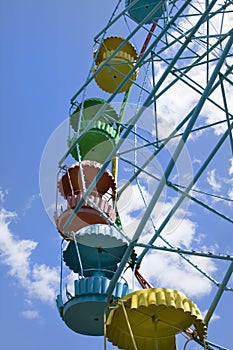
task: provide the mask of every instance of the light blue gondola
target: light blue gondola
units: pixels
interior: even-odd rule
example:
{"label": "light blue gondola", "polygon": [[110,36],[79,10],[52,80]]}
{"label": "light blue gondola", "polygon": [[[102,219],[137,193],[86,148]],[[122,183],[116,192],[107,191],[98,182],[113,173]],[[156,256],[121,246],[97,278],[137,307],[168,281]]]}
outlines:
{"label": "light blue gondola", "polygon": [[[151,11],[156,7],[158,8],[155,11],[147,21],[145,21],[145,24],[155,23],[162,17],[165,10],[165,1],[163,0],[139,0],[136,4],[131,7],[128,12],[129,16],[136,22],[138,23],[142,22],[145,17],[148,16]],[[126,0],[125,5],[128,6],[135,0]]]}
{"label": "light blue gondola", "polygon": [[96,275],[89,277],[80,279],[74,281],[75,291],[75,295],[64,304],[60,295],[57,298],[57,305],[63,320],[69,328],[78,333],[87,335],[100,336],[104,334],[104,313],[106,308],[110,302],[122,297],[131,292],[130,291],[126,282],[118,282],[115,287],[110,300],[107,296],[106,292],[110,282],[110,279],[100,275]]}

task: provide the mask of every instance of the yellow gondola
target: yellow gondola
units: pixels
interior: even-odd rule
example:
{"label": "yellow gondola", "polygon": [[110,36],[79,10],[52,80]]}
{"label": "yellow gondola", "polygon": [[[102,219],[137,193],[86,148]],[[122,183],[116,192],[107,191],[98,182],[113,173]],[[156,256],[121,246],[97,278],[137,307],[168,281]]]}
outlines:
{"label": "yellow gondola", "polygon": [[201,340],[205,338],[206,328],[204,321],[198,308],[187,296],[180,292],[175,290],[163,288],[149,288],[130,293],[123,298],[119,300],[115,307],[111,309],[106,323],[106,333],[108,340],[121,349],[130,350],[143,350],[147,349],[162,350],[175,350],[176,346],[175,335],[185,330],[192,325],[194,325],[198,336]]}
{"label": "yellow gondola", "polygon": [[[95,62],[96,66],[93,70],[95,73],[103,64],[104,66],[95,77],[95,80],[99,87],[103,90],[110,93],[114,92],[115,90],[123,80],[130,72],[133,68],[138,58],[136,50],[132,44],[128,42],[119,50],[115,53],[111,59],[106,63],[109,58],[119,46],[123,43],[124,39],[120,37],[109,37],[104,40],[95,58]],[[119,92],[123,92],[128,90],[138,75],[138,69],[136,69],[127,81],[122,87]],[[94,54],[96,55],[96,51]]]}

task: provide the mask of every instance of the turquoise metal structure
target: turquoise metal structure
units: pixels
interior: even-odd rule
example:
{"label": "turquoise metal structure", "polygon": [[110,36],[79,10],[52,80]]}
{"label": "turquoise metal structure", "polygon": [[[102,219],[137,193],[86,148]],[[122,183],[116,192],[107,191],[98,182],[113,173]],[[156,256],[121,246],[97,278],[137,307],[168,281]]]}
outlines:
{"label": "turquoise metal structure", "polygon": [[147,24],[156,23],[163,15],[165,11],[165,2],[164,0],[160,1],[156,0],[143,0],[135,3],[135,1],[131,0],[126,0],[125,4],[127,8],[130,4],[134,3],[133,4],[133,5],[128,11],[130,17],[137,23],[144,22],[144,19],[154,8],[158,9],[154,12],[152,17],[150,16],[145,24]]}
{"label": "turquoise metal structure", "polygon": [[[72,194],[73,198],[82,192],[72,207],[68,202],[68,194],[64,196],[68,203],[68,215],[57,213],[57,218],[65,217],[62,224],[58,223],[59,231],[67,242],[66,247],[62,251],[62,260],[76,275],[73,294],[67,293],[67,301],[63,301],[64,289],[61,276],[61,285],[57,303],[62,318],[67,325],[76,332],[89,335],[104,335],[104,312],[105,308],[130,292],[127,282],[122,278],[126,267],[139,268],[148,254],[152,252],[178,255],[182,261],[211,282],[216,294],[209,302],[205,320],[207,327],[222,297],[233,290],[229,283],[233,271],[232,254],[205,252],[198,245],[190,248],[174,246],[167,237],[166,229],[182,208],[186,199],[199,208],[199,214],[207,217],[205,229],[211,242],[208,225],[209,214],[229,231],[233,221],[232,213],[229,209],[232,202],[229,190],[222,194],[201,190],[207,183],[202,179],[207,176],[211,164],[215,167],[219,154],[227,152],[229,160],[233,157],[233,141],[232,137],[233,113],[230,101],[233,83],[232,79],[233,35],[230,19],[233,13],[232,1],[209,0],[197,5],[193,0],[167,2],[163,1],[129,0],[118,2],[108,23],[94,38],[94,59],[86,80],[71,99],[70,123],[72,134],[68,139],[68,150],[60,159],[59,166],[62,176],[68,176],[73,165],[67,165],[70,155],[80,166],[79,186]],[[137,42],[139,55],[128,72],[110,94],[96,86],[95,78],[104,69],[116,70],[120,76],[122,72],[113,61],[130,41]],[[130,238],[123,222],[119,225],[118,203],[131,186],[137,186],[143,204],[140,219],[132,230]],[[121,188],[112,188],[106,199],[96,186],[110,169],[115,156],[119,159],[120,169],[128,167],[127,179]],[[117,29],[124,27],[128,34],[95,70],[95,61],[106,37],[118,36]],[[191,259],[196,256],[206,258],[216,262],[223,261],[228,265],[222,280],[217,280]],[[193,162],[193,172],[186,177],[182,177],[183,167],[179,164],[183,162],[186,171],[188,160],[184,157],[185,149],[190,149],[190,157],[195,160],[191,139],[202,137],[211,138],[205,149],[196,149],[199,157],[198,162]],[[158,219],[154,212],[161,202],[166,189],[173,200],[169,209],[163,217]],[[100,163],[98,170],[92,177],[85,176],[85,161]],[[193,341],[207,349],[227,349],[222,346],[193,337]],[[111,206],[116,216],[110,216],[96,200],[93,193]],[[143,193],[145,176],[153,185],[150,197],[146,199]],[[102,221],[89,220],[90,207]],[[84,211],[86,225],[81,225],[75,220]],[[156,158],[163,164],[163,171],[158,174]],[[106,154],[97,147],[107,141]],[[122,88],[130,81],[130,89],[124,95]],[[180,105],[170,96],[184,97]],[[220,209],[209,198],[216,199],[223,204]],[[119,180],[127,175],[122,169],[118,174]],[[94,88],[101,98],[91,97]],[[143,237],[149,232],[149,242],[143,242]],[[132,75],[139,71],[136,80],[131,79]],[[89,140],[94,140],[94,135],[98,136],[91,145]],[[228,183],[232,183],[229,172]],[[87,316],[81,320],[79,314]],[[134,256],[135,249],[140,252]],[[179,110],[173,109],[173,103]]]}

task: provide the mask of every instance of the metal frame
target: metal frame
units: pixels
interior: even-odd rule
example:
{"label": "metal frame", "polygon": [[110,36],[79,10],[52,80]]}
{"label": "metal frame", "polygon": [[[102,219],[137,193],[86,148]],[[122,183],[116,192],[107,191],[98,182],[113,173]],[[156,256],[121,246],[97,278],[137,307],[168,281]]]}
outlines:
{"label": "metal frame", "polygon": [[[186,0],[170,17],[166,19],[165,25],[158,24],[158,33],[153,33],[151,43],[137,61],[132,69],[106,101],[107,104],[113,102],[121,88],[135,70],[147,64],[152,64],[153,68],[156,61],[162,62],[167,66],[157,82],[154,69],[152,69],[153,85],[150,91],[143,90],[146,96],[140,109],[123,129],[120,140],[116,145],[94,180],[87,189],[85,195],[75,208],[73,213],[66,222],[64,229],[68,227],[74,217],[90,194],[95,184],[100,178],[110,163],[112,158],[117,155],[125,139],[133,132],[133,128],[140,119],[145,108],[153,104],[177,82],[181,81],[200,95],[199,99],[196,105],[183,119],[166,140],[156,139],[153,153],[141,167],[134,164],[136,171],[123,188],[119,191],[118,196],[142,173],[150,162],[173,137],[179,136],[180,140],[162,176],[158,181],[158,185],[133,236],[116,272],[111,281],[107,291],[110,298],[116,283],[120,277],[135,247],[145,248],[136,261],[139,265],[149,249],[179,254],[187,260],[186,255],[202,256],[231,262],[220,284],[200,269],[198,270],[212,281],[218,288],[215,296],[209,307],[205,320],[208,324],[221,298],[224,291],[233,291],[233,288],[227,288],[228,283],[233,271],[233,255],[207,253],[187,250],[167,245],[163,247],[153,245],[156,239],[160,236],[162,231],[183,201],[187,197],[231,223],[233,219],[228,217],[194,197],[190,193],[196,183],[225,141],[229,138],[231,149],[233,154],[232,122],[233,112],[230,111],[224,87],[224,81],[233,84],[230,78],[232,67],[227,64],[227,59],[233,56],[233,29],[226,33],[219,32],[214,35],[209,35],[211,19],[219,15],[233,11],[231,0],[226,0],[224,4],[215,11],[214,7],[218,0],[207,1],[205,10],[201,13],[197,14],[198,18],[194,26],[182,32],[176,25],[176,21],[180,18],[185,18],[183,14],[192,4],[192,0]],[[226,116],[227,130],[186,187],[181,189],[170,181],[170,175],[186,143],[193,131],[204,105],[208,100],[221,110],[225,111]],[[151,214],[155,205],[158,201],[162,191],[167,185],[180,193],[180,197],[175,204],[148,244],[137,243],[147,222],[151,218]],[[144,24],[148,18],[152,17],[155,9],[140,23],[134,26],[131,32],[100,68],[94,74],[90,74],[84,84],[71,99],[71,105],[75,104],[78,97],[86,95],[87,89],[97,74],[107,65],[114,56],[125,44],[136,36],[145,27],[145,33],[147,30]],[[111,27],[127,15],[127,10],[139,0],[135,0],[128,8],[124,9],[101,30],[94,39],[96,43],[102,35],[100,46],[103,38]],[[206,65],[206,83],[204,87],[196,83],[189,75],[190,71],[200,65]],[[60,168],[72,150],[81,139],[85,133],[95,122],[104,109],[104,105],[95,117],[81,134],[77,138],[76,144],[71,147],[60,160],[59,164]],[[220,85],[223,99],[223,107],[214,101],[211,95]],[[188,45],[194,41],[206,46],[206,51],[199,55]],[[197,341],[200,345],[209,349],[226,349],[211,342],[204,343]],[[179,47],[175,55],[167,56],[169,51],[176,43]],[[206,22],[206,35],[199,34],[199,28]],[[175,77],[165,86],[163,85],[169,75]],[[175,37],[173,33],[174,27],[180,35]],[[216,57],[210,60],[210,56],[217,50]],[[216,64],[211,74],[210,64]],[[137,90],[141,86],[136,82],[134,86]],[[178,135],[178,131],[185,127],[184,131]],[[212,39],[216,39],[214,43],[210,43]],[[225,64],[226,72],[222,71]],[[168,41],[168,37],[173,39]],[[148,140],[148,145],[152,145]]]}

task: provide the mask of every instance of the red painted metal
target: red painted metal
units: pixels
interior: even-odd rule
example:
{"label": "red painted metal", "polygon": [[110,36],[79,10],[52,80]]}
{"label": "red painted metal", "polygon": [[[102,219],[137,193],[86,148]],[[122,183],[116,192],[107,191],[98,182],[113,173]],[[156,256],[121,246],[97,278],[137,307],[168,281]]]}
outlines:
{"label": "red painted metal", "polygon": [[135,270],[135,276],[137,279],[139,283],[143,289],[152,288],[154,287],[141,275],[139,271],[138,272],[139,267],[138,266]]}
{"label": "red painted metal", "polygon": [[[71,231],[76,232],[82,228],[89,225],[96,224],[109,224],[108,217],[111,221],[115,222],[116,218],[116,213],[114,209],[107,201],[102,198],[100,194],[93,192],[87,197],[92,201],[85,200],[82,206],[79,210],[66,230],[66,232],[64,232],[63,228],[69,218],[73,213],[73,210],[83,197],[85,193],[80,191],[78,194],[69,196],[67,198],[67,202],[68,208],[59,215],[55,212],[55,220],[58,230],[62,237],[70,240],[72,236]],[[93,207],[97,205],[99,211]],[[102,213],[104,213],[107,217],[106,219]],[[93,202],[94,206],[90,203]]]}
{"label": "red painted metal", "polygon": [[153,33],[156,27],[157,23],[154,23],[151,27],[151,28],[148,34],[141,50],[140,55],[139,53],[139,58],[143,55],[149,43]]}
{"label": "red painted metal", "polygon": [[[67,169],[66,173],[62,177],[58,183],[58,187],[59,191],[63,197],[67,198],[68,196],[76,194],[80,191],[84,190],[81,178],[80,164],[77,162]],[[96,192],[103,196],[107,191],[111,189],[115,194],[116,188],[116,184],[112,174],[107,168],[99,180],[95,187],[93,188],[93,192]],[[95,161],[86,160],[82,162],[82,166],[86,189],[94,179],[100,170],[103,165]]]}

